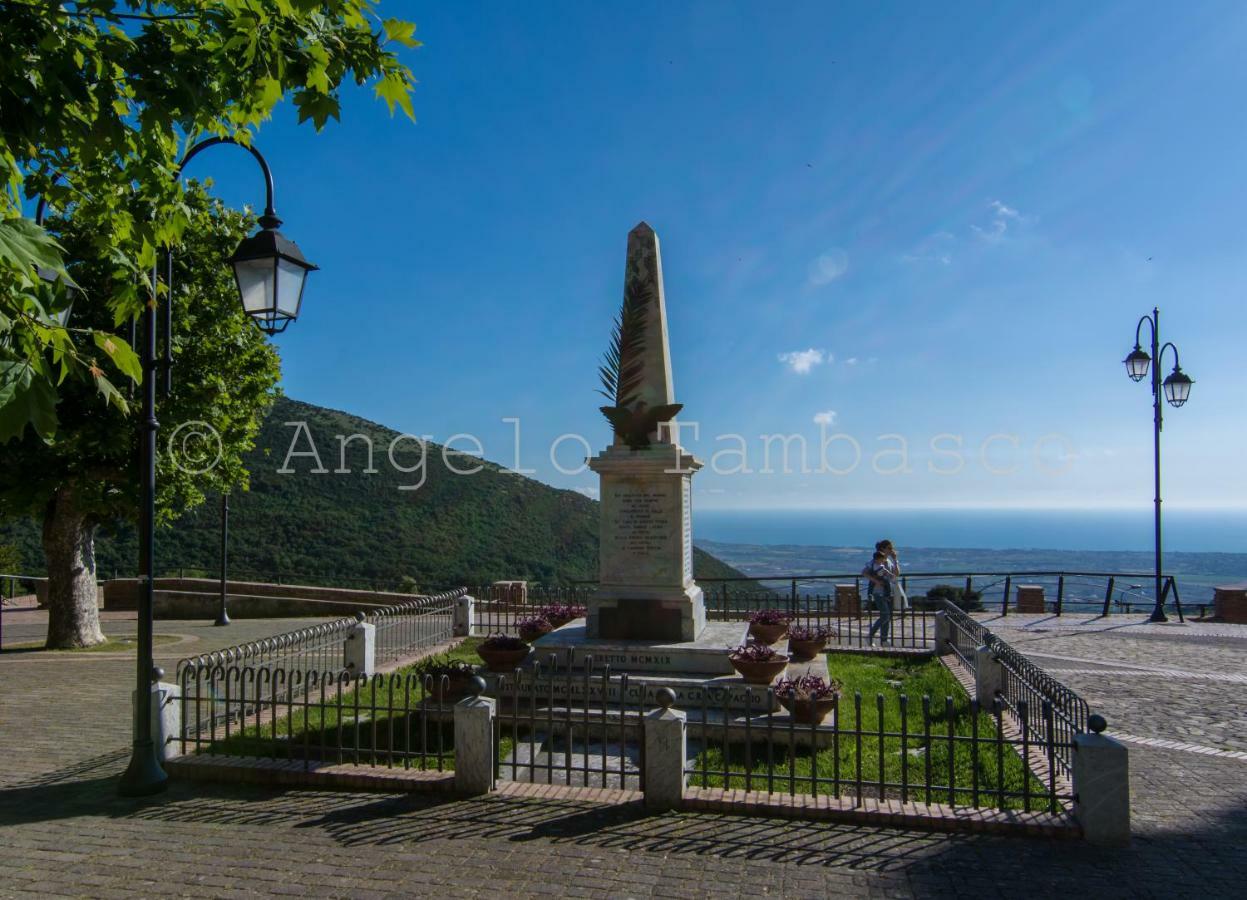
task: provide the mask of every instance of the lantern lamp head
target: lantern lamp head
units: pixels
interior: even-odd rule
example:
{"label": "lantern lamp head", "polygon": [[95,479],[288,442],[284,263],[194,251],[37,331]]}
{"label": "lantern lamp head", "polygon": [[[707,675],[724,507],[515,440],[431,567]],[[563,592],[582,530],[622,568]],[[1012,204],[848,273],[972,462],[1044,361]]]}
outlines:
{"label": "lantern lamp head", "polygon": [[1188,401],[1193,381],[1179,367],[1175,366],[1174,371],[1163,380],[1163,388],[1166,399],[1173,407],[1181,407]]}
{"label": "lantern lamp head", "polygon": [[1124,361],[1129,377],[1136,382],[1140,381],[1147,376],[1151,360],[1150,355],[1137,344]]}
{"label": "lantern lamp head", "polygon": [[243,309],[266,334],[280,333],[298,317],[307,274],[319,268],[306,260],[296,244],[276,230],[281,223],[275,216],[266,215],[259,220],[263,229],[241,242],[229,261],[233,267]]}

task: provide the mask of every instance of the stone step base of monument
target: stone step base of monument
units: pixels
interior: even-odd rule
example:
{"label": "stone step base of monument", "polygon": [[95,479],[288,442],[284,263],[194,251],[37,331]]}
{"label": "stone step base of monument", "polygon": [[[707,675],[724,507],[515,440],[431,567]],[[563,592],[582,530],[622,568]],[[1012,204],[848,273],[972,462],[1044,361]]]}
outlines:
{"label": "stone step base of monument", "polygon": [[[675,694],[674,708],[684,710],[707,708],[766,712],[769,685],[748,684],[739,675],[707,677],[701,673],[628,673],[627,682],[613,673],[608,680],[597,674],[572,671],[552,672],[536,667],[522,669],[518,682],[513,675],[484,673],[487,695],[495,697],[502,703],[541,704],[563,704],[592,707],[596,705],[618,708],[621,703],[632,709],[650,710],[661,705],[658,694],[664,687]],[[825,655],[812,660],[790,663],[780,677],[797,678],[812,674],[827,680],[829,676]],[[772,700],[771,710],[780,710],[778,702]]]}
{"label": "stone step base of monument", "polygon": [[[701,752],[702,746],[721,747],[723,743],[772,743],[777,746],[808,746],[812,743],[820,748],[831,746],[836,732],[834,715],[829,713],[822,723],[814,725],[795,722],[786,710],[779,707],[768,716],[766,710],[755,706],[749,714],[721,708],[687,709],[687,730],[691,759]],[[634,712],[622,717],[617,709],[588,708],[575,706],[546,706],[536,705],[518,710],[504,709],[499,712],[500,734],[504,739],[514,737],[519,741],[546,740],[541,736],[552,732],[558,741],[565,745],[569,733],[574,744],[586,742],[616,742],[620,740],[622,718],[624,724],[623,733],[627,741],[639,741],[638,720]]]}
{"label": "stone step base of monument", "polygon": [[[657,642],[645,640],[611,640],[588,637],[584,619],[578,619],[534,641],[529,660],[545,663],[552,655],[562,667],[583,668],[590,659],[594,667],[610,666],[612,672],[728,675],[734,672],[727,658],[727,651],[746,642],[748,625],[742,622],[709,622],[696,640],[684,642]],[[775,648],[781,652],[787,652],[785,644]]]}

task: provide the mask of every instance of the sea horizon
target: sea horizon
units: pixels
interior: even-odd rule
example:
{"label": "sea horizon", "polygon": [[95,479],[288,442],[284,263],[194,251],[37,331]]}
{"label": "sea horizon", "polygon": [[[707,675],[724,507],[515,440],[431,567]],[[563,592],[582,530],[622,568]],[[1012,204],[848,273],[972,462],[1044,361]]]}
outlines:
{"label": "sea horizon", "polygon": [[[815,509],[694,509],[693,531],[697,540],[734,544],[866,547],[885,537],[902,546],[938,549],[1152,552],[1154,535],[1152,509],[1012,509],[964,508],[865,509],[861,508]],[[1177,508],[1164,510],[1162,551],[1193,553],[1247,553],[1247,509],[1209,509]]]}

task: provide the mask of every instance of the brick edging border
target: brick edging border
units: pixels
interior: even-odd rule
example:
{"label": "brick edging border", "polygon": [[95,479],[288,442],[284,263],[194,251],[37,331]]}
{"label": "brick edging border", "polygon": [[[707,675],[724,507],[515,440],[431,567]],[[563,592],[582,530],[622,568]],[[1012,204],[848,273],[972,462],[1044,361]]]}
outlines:
{"label": "brick edging border", "polygon": [[[1069,838],[1079,838],[1081,830],[1068,814],[1009,811],[865,798],[860,806],[850,797],[773,794],[729,789],[688,787],[679,810],[792,819],[815,820],[943,832],[971,832]],[[166,760],[165,767],[171,776],[187,780],[305,787],[314,789],[455,794],[453,772],[377,768],[312,761],[279,761],[248,757],[222,757],[187,755]],[[559,799],[613,805],[643,802],[644,794],[639,791],[502,781],[489,796],[523,799]]]}

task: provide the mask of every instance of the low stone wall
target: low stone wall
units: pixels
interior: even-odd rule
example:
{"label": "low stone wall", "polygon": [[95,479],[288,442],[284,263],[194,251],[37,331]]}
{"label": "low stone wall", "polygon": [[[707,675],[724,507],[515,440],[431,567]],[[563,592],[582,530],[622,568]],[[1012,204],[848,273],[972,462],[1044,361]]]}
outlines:
{"label": "low stone wall", "polygon": [[[411,600],[414,595],[408,594],[310,586],[231,581],[226,584],[230,618],[266,618],[343,616],[371,608],[384,607]],[[154,616],[161,619],[197,619],[214,617],[219,606],[219,581],[212,579],[166,578],[155,581]],[[138,579],[115,579],[104,583],[103,593],[105,610],[130,610],[138,608]]]}

